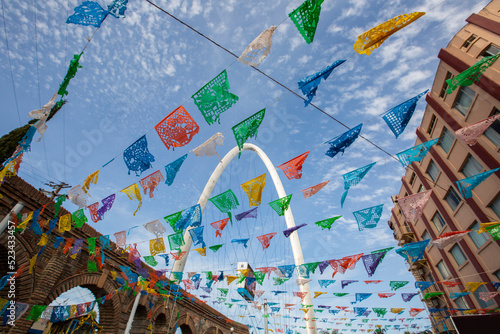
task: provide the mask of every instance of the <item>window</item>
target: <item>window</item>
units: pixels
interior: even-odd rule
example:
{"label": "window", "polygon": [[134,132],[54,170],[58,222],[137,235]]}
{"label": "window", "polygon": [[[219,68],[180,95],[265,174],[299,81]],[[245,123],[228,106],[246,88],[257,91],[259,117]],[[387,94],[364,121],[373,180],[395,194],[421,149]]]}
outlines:
{"label": "window", "polygon": [[498,46],[491,44],[481,53],[482,58],[483,57],[486,57],[495,55],[499,53],[500,53],[500,49]]}
{"label": "window", "polygon": [[[440,98],[444,98],[445,95],[448,88],[448,83],[445,81],[452,78],[452,73],[448,72],[447,72],[443,86],[439,95]],[[435,117],[434,114],[433,116]],[[429,131],[428,133],[430,133]]]}
{"label": "window", "polygon": [[446,224],[443,218],[437,210],[434,216],[433,215],[432,221],[436,228],[438,232],[442,230],[442,229]]}
{"label": "window", "polygon": [[461,170],[460,170],[465,177],[469,177],[480,173],[482,169],[481,165],[472,155],[468,155],[468,156]]}
{"label": "window", "polygon": [[422,184],[421,184],[418,190],[418,193],[420,193],[426,190]]}
{"label": "window", "polygon": [[490,204],[490,207],[497,216],[498,217],[500,218],[500,196],[497,196],[494,201]]}
{"label": "window", "polygon": [[463,309],[469,309],[469,307],[467,303],[464,298],[465,297],[458,297],[460,298],[456,298],[454,301],[458,308]]}
{"label": "window", "polygon": [[[484,132],[485,137],[497,147],[499,143],[500,145],[500,120],[497,120],[491,124],[489,128]],[[500,111],[496,108],[495,107],[492,113],[492,116],[497,114],[500,113]]]}
{"label": "window", "polygon": [[477,36],[477,35],[472,34],[464,43],[462,46],[464,48],[468,48],[472,43],[473,42],[476,40]]}
{"label": "window", "polygon": [[465,256],[463,252],[458,244],[455,244],[450,250],[450,252],[452,256],[456,262],[459,267],[466,262],[467,258]]}
{"label": "window", "polygon": [[455,211],[461,201],[460,197],[459,196],[454,189],[450,186],[449,190],[446,196],[445,195],[445,200],[453,211]]}
{"label": "window", "polygon": [[495,276],[500,282],[500,270],[498,270],[492,274]]}
{"label": "window", "polygon": [[440,137],[438,144],[443,150],[446,154],[447,153],[449,152],[455,138],[453,134],[447,128],[443,128],[443,131]]}
{"label": "window", "polygon": [[469,108],[472,103],[475,93],[472,89],[466,86],[461,86],[453,107],[463,115],[465,116]]}
{"label": "window", "polygon": [[410,178],[410,183],[409,181],[410,185],[413,185],[415,180],[415,174],[413,171],[412,174]]}
{"label": "window", "polygon": [[442,259],[437,265],[437,267],[443,279],[447,279],[450,275],[449,271],[443,261]]}
{"label": "window", "polygon": [[438,173],[439,173],[439,169],[436,164],[433,160],[431,160],[428,167],[427,172],[430,177],[433,180],[431,181],[436,181]]}
{"label": "window", "polygon": [[472,241],[476,247],[477,248],[479,248],[487,242],[488,238],[488,233],[484,232],[480,234],[477,233],[480,227],[479,222],[475,221],[469,229],[472,231],[468,234]]}
{"label": "window", "polygon": [[436,123],[437,118],[436,117],[433,113],[433,115],[431,117],[427,131],[428,134],[431,134],[432,130],[433,130]]}
{"label": "window", "polygon": [[422,235],[422,237],[421,235],[422,240],[430,240],[431,238],[429,233],[426,229],[425,231]]}
{"label": "window", "polygon": [[483,292],[489,292],[487,288],[483,285],[477,288],[474,293],[473,293],[480,306],[480,308],[487,308],[493,305],[494,303],[493,299],[486,302],[484,300],[480,299],[480,293]]}

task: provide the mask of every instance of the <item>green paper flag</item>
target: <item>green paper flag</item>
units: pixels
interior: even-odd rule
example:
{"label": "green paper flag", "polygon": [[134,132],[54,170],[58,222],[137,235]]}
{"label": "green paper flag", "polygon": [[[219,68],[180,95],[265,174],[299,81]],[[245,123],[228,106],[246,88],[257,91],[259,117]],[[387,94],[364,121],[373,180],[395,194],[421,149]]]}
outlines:
{"label": "green paper flag", "polygon": [[469,86],[476,82],[480,80],[482,76],[484,71],[488,68],[500,57],[500,52],[499,54],[485,57],[478,62],[474,65],[453,78],[446,80],[446,82],[448,85],[447,94],[451,94],[454,90],[460,86]]}
{"label": "green paper flag", "polygon": [[303,265],[307,270],[309,272],[314,274],[315,271],[318,266],[321,262],[315,262],[311,263],[303,264]]}
{"label": "green paper flag", "polygon": [[96,238],[94,237],[92,238],[87,238],[88,245],[88,249],[89,255],[95,255]]}
{"label": "green paper flag", "polygon": [[69,94],[67,91],[67,88],[71,79],[74,78],[77,72],[78,68],[82,68],[82,67],[79,63],[79,61],[83,53],[83,52],[78,55],[79,54],[75,54],[73,60],[70,61],[70,65],[68,69],[67,73],[62,82],[57,93],[62,97]]}
{"label": "green paper flag", "polygon": [[229,210],[236,209],[239,204],[239,203],[234,193],[233,193],[231,189],[228,190],[220,194],[209,199],[221,212],[226,213],[227,213],[231,211]]}
{"label": "green paper flag", "polygon": [[144,261],[149,265],[153,267],[154,267],[159,263],[155,260],[154,256],[144,256]]}
{"label": "green paper flag", "polygon": [[241,156],[241,151],[244,143],[250,138],[257,138],[257,132],[259,127],[262,122],[265,115],[265,109],[263,109],[251,116],[234,126],[232,128],[233,133],[240,151]]}
{"label": "green paper flag", "polygon": [[87,269],[90,273],[97,272],[97,263],[94,261],[88,261],[87,265]]}
{"label": "green paper flag", "polygon": [[264,272],[257,271],[259,272],[254,272],[254,275],[256,279],[256,282],[260,285],[262,285],[265,278],[266,273]]}
{"label": "green paper flag", "polygon": [[174,229],[176,224],[182,216],[182,211],[180,211],[178,212],[164,217],[164,220],[171,226],[175,233],[176,232],[182,231],[182,229],[178,230]]}
{"label": "green paper flag", "polygon": [[210,249],[215,252],[219,250],[224,244],[221,244],[217,245],[209,246],[209,250]]}
{"label": "green paper flag", "polygon": [[222,293],[220,294],[224,297],[226,297],[229,290],[230,289],[219,288],[217,289]]}
{"label": "green paper flag", "polygon": [[338,297],[342,297],[347,295],[350,293],[331,293],[334,295]]}
{"label": "green paper flag", "polygon": [[435,297],[442,295],[443,295],[443,292],[429,292],[431,293],[426,293],[424,296],[424,300],[425,300]]}
{"label": "green paper flag", "polygon": [[199,90],[199,91],[192,95],[194,102],[209,125],[213,124],[215,122],[220,123],[220,114],[227,110],[238,101],[239,97],[229,92],[229,84],[226,69],[218,75]]}
{"label": "green paper flag", "polygon": [[408,284],[410,282],[408,281],[390,281],[390,286],[392,290],[396,290]]}
{"label": "green paper flag", "polygon": [[286,210],[288,209],[291,198],[293,194],[291,194],[285,197],[281,198],[280,198],[269,203],[269,204],[276,212],[279,216],[283,216]]}
{"label": "green paper flag", "polygon": [[60,207],[65,200],[67,199],[67,195],[60,195],[56,200],[54,206],[54,210],[55,212],[54,217],[55,219],[58,215],[60,211]]}
{"label": "green paper flag", "polygon": [[47,307],[47,305],[33,305],[28,316],[26,320],[28,320],[37,321],[43,312]]}
{"label": "green paper flag", "polygon": [[206,279],[209,281],[211,281],[213,277],[213,275],[212,271],[203,271],[201,272],[206,274]]}
{"label": "green paper flag", "polygon": [[343,216],[337,216],[331,218],[316,222],[315,224],[322,228],[323,229],[327,228],[326,229],[330,230],[330,229],[335,221]]}
{"label": "green paper flag", "polygon": [[324,0],[306,0],[296,9],[289,14],[290,18],[300,33],[308,44],[312,43],[313,41],[318,23],[321,10],[321,5]]}
{"label": "green paper flag", "polygon": [[180,250],[181,246],[183,246],[185,243],[182,231],[175,233],[168,236],[168,240],[169,244],[171,250]]}
{"label": "green paper flag", "polygon": [[278,277],[274,277],[273,280],[275,281],[274,284],[275,285],[281,285],[290,279],[288,278]]}
{"label": "green paper flag", "polygon": [[490,227],[485,227],[486,231],[490,234],[495,241],[500,240],[500,224],[496,224],[498,225],[488,226]]}
{"label": "green paper flag", "polygon": [[72,214],[72,219],[75,228],[80,228],[87,222],[88,222],[87,218],[84,213],[83,209],[79,209]]}

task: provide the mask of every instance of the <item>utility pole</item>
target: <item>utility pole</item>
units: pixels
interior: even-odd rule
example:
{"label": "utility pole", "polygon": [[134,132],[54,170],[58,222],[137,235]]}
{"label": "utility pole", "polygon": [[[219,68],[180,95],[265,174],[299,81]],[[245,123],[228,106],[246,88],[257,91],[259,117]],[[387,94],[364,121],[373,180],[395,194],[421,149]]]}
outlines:
{"label": "utility pole", "polygon": [[265,333],[263,334],[267,334],[268,330],[268,326],[267,309],[267,300],[265,297],[263,306],[264,308],[264,317],[265,321],[264,325]]}
{"label": "utility pole", "polygon": [[49,197],[52,201],[55,197],[62,196],[58,193],[63,189],[72,187],[64,182],[59,183],[55,183],[51,181],[48,182],[50,183],[45,183],[45,185],[54,189],[56,190],[51,191],[47,191],[41,188],[38,190],[50,196]]}

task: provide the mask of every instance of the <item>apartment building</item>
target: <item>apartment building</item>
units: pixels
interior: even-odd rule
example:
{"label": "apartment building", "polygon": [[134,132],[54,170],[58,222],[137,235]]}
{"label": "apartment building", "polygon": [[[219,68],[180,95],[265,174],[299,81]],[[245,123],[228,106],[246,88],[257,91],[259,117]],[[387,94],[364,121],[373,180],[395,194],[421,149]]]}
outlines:
{"label": "apartment building", "polygon": [[[500,282],[500,241],[494,241],[488,233],[476,234],[480,223],[500,221],[500,170],[472,190],[473,196],[465,200],[461,195],[455,181],[500,167],[500,120],[495,121],[478,139],[475,145],[469,146],[455,137],[455,131],[499,113],[500,109],[500,59],[487,69],[480,80],[472,85],[459,87],[451,94],[447,94],[447,80],[459,74],[485,57],[500,53],[500,0],[494,0],[478,13],[469,16],[466,24],[453,38],[445,49],[441,49],[438,55],[440,61],[432,87],[426,98],[427,104],[421,125],[416,129],[417,139],[415,145],[439,138],[437,145],[432,146],[425,158],[418,162],[414,162],[407,168],[399,194],[393,196],[394,206],[389,225],[400,245],[428,239],[434,240],[447,232],[472,230],[465,238],[442,249],[430,244],[426,249],[423,259],[414,263],[410,261],[409,267],[417,281],[436,281],[424,293],[442,291],[443,295],[425,300],[428,307],[435,309],[477,309],[476,314],[486,313],[488,309],[500,307],[500,295],[488,301],[480,299],[480,292],[499,292],[491,282]],[[421,218],[415,221],[406,221],[396,201],[399,198],[418,193],[432,188],[431,197],[424,209]],[[452,321],[444,318],[459,312],[446,310],[431,313],[437,332],[453,331]],[[468,282],[489,282],[468,295],[454,299],[450,298],[450,293],[464,291]],[[447,282],[459,282],[454,288]]]}

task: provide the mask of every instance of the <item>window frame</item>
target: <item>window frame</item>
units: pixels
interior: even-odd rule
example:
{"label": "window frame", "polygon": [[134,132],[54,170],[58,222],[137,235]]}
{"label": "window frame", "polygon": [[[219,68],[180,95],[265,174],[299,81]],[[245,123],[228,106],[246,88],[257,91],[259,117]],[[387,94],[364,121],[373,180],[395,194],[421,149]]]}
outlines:
{"label": "window frame", "polygon": [[423,232],[425,233],[422,233],[421,238],[423,240],[430,240],[432,239],[430,235],[430,234],[427,229]]}
{"label": "window frame", "polygon": [[489,300],[488,302],[486,302],[479,298],[481,292],[489,292],[485,285],[481,285],[472,293],[475,297],[481,309],[489,308],[490,306],[494,305],[495,302],[493,300]]}
{"label": "window frame", "polygon": [[[495,213],[500,220],[500,194],[498,194],[491,202],[488,206],[488,207],[493,211],[494,215]],[[497,208],[499,209],[494,209]]]}
{"label": "window frame", "polygon": [[460,267],[465,264],[468,260],[468,259],[462,249],[458,243],[457,243],[452,247],[450,248],[449,252],[456,263],[458,267]]}
{"label": "window frame", "polygon": [[[453,186],[450,186],[450,187],[444,198],[444,199],[448,204],[453,213],[454,212],[455,212],[459,206],[462,201],[462,199],[460,195],[454,190]],[[450,203],[453,199],[452,197],[456,198],[458,201],[457,203],[456,201],[456,206],[453,207]],[[450,198],[450,200],[447,199]]]}
{"label": "window frame", "polygon": [[[470,308],[464,297],[464,296],[457,298],[452,301],[457,305],[457,308],[462,309],[468,309]],[[460,303],[463,303],[463,305],[458,304]]]}
{"label": "window frame", "polygon": [[[442,277],[443,280],[446,280],[449,276],[450,278],[451,274],[449,270],[444,262],[444,260],[440,260],[436,265],[436,269],[437,268],[439,273]],[[443,273],[443,270],[444,269],[448,275],[446,277]],[[443,269],[439,265],[442,264],[443,268]]]}
{"label": "window frame", "polygon": [[[484,132],[483,134],[496,148],[500,143],[500,120],[496,119]],[[490,117],[500,113],[500,111],[498,108],[494,107],[492,112],[490,115]]]}
{"label": "window frame", "polygon": [[473,34],[471,34],[464,42],[461,47],[464,48],[469,48],[473,43],[474,45],[473,41],[474,43],[478,37],[477,35]]}
{"label": "window frame", "polygon": [[[452,108],[459,112],[462,116],[466,116],[470,110],[473,104],[475,99],[476,93],[473,89],[468,86],[460,86],[454,102],[452,106]],[[461,99],[466,95],[468,98],[471,91],[473,94],[470,98],[470,103],[466,106],[463,104],[459,104],[459,102],[465,101]],[[458,109],[457,106],[461,106]]]}
{"label": "window frame", "polygon": [[439,97],[443,99],[445,98],[447,94],[446,92],[449,86],[447,82],[449,79],[453,78],[453,74],[451,72],[447,71],[444,82],[443,83],[439,96]]}
{"label": "window frame", "polygon": [[409,181],[409,184],[412,185],[414,184],[416,177],[415,171],[414,173],[413,171]]}
{"label": "window frame", "polygon": [[472,242],[478,250],[480,248],[487,243],[489,239],[488,237],[488,233],[484,232],[479,234],[476,232],[478,231],[480,227],[479,223],[475,220],[468,229],[472,231],[468,234],[468,235]]}
{"label": "window frame", "polygon": [[[453,133],[445,127],[443,127],[443,129],[439,138],[438,142],[438,146],[440,146],[443,151],[447,154],[450,152],[452,147],[455,140],[455,137]],[[445,138],[446,137],[451,139],[451,141],[447,150],[445,146],[443,146],[443,138]]]}
{"label": "window frame", "polygon": [[496,46],[498,45],[491,43],[483,49],[480,55],[482,58],[498,54],[498,53],[494,54],[486,54],[491,47],[495,48],[499,50],[499,52],[500,54],[500,46]]}
{"label": "window frame", "polygon": [[[467,178],[474,175],[479,174],[483,170],[483,166],[481,164],[473,155],[469,154],[468,154],[462,165],[461,169],[460,167],[460,172]],[[473,170],[473,173],[469,173],[469,170]]]}
{"label": "window frame", "polygon": [[[429,165],[428,165],[426,173],[428,174],[433,182],[436,182],[437,178],[439,174],[440,170],[436,163],[435,164],[434,160],[430,159]],[[435,168],[436,172],[434,177],[433,174],[430,173],[431,167],[434,168]]]}
{"label": "window frame", "polygon": [[[431,220],[431,221],[434,225],[435,226],[437,231],[440,232],[442,231],[447,224],[446,223],[446,222],[442,216],[439,211],[436,211]],[[441,225],[439,228],[437,224],[436,225],[435,219],[437,216],[437,219]]]}

